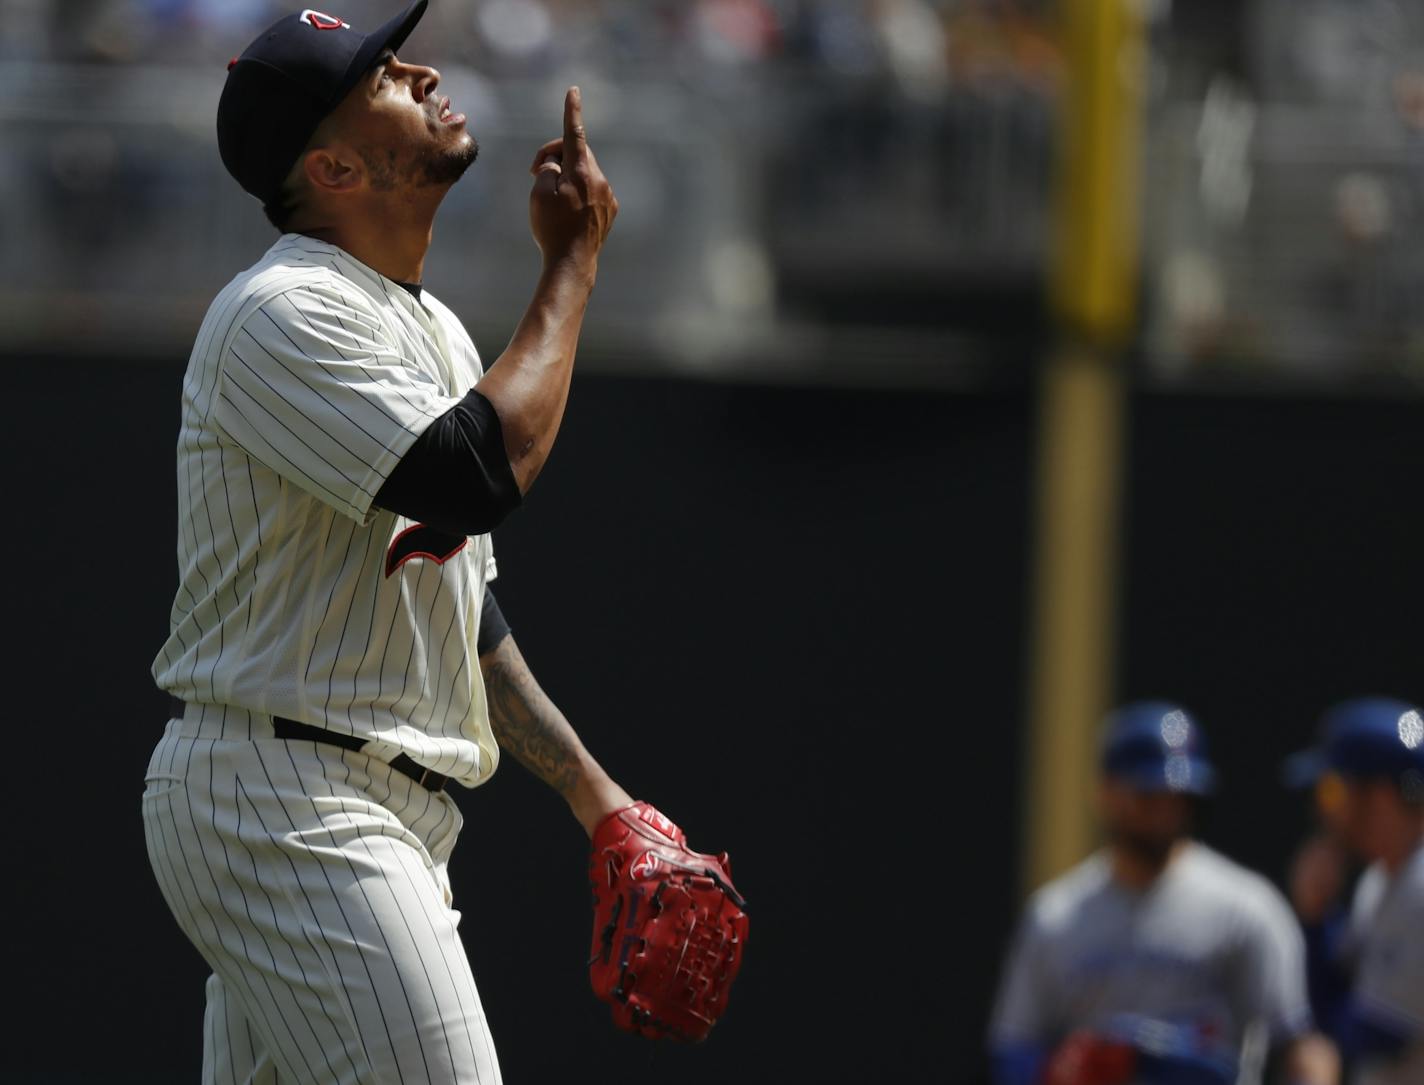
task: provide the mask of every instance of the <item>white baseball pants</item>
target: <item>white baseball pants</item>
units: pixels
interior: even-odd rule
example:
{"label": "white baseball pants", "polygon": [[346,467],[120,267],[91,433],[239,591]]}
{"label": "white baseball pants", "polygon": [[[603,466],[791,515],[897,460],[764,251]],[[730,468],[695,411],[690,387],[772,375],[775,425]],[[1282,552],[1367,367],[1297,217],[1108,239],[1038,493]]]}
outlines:
{"label": "white baseball pants", "polygon": [[161,891],[184,933],[213,968],[207,984],[203,1084],[316,1083],[323,1085],[496,1085],[502,1077],[453,909],[446,865],[463,820],[448,794],[429,791],[377,759],[331,745],[272,738],[270,719],[213,706],[190,706],[184,720],[171,720],[151,757],[142,804],[149,857]]}

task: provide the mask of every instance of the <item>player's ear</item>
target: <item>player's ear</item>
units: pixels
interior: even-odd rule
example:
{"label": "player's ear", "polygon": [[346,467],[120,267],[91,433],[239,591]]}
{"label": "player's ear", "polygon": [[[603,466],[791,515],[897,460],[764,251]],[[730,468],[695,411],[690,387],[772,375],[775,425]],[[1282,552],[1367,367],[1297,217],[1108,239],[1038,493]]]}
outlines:
{"label": "player's ear", "polygon": [[359,157],[345,154],[338,147],[319,147],[306,152],[303,162],[303,171],[308,181],[317,191],[338,192],[349,191],[359,186],[364,179],[364,169]]}

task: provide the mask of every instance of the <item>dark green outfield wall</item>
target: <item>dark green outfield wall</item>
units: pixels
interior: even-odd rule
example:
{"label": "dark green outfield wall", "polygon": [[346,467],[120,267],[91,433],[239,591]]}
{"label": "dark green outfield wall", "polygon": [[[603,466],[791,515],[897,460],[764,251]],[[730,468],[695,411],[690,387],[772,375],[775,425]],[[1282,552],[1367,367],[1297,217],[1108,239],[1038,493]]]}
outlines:
{"label": "dark green outfield wall", "polygon": [[[1032,405],[1026,393],[819,391],[580,376],[556,452],[525,507],[497,532],[500,601],[534,670],[617,778],[683,823],[695,848],[729,849],[754,917],[748,955],[725,1021],[700,1049],[655,1046],[614,1032],[584,976],[589,920],[580,829],[512,760],[484,788],[457,796],[468,819],[451,868],[465,937],[509,1081],[977,1082],[987,1002],[1020,893],[1016,884],[1019,731],[1024,709]],[[18,651],[11,654],[10,752],[18,781],[7,868],[19,1011],[7,1080],[193,1082],[199,1069],[203,969],[165,913],[145,859],[138,803],[146,757],[166,714],[147,669],[164,635],[174,582],[173,457],[180,366],[11,361],[7,402],[43,406],[6,427],[9,600]],[[1121,603],[1121,694],[1176,696],[1198,709],[1221,754],[1227,786],[1207,825],[1208,838],[1278,877],[1304,815],[1273,783],[1277,757],[1307,738],[1324,699],[1373,688],[1418,696],[1419,502],[1421,404],[1140,397],[1136,402]],[[86,436],[47,452],[44,425],[56,417]]]}

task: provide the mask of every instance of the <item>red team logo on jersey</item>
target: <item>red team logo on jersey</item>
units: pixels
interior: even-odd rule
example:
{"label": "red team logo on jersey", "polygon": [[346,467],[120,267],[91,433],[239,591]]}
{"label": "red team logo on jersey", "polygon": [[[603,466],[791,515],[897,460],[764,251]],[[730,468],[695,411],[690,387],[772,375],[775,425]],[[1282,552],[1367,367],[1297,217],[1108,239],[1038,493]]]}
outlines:
{"label": "red team logo on jersey", "polygon": [[310,9],[305,9],[299,17],[300,21],[305,22],[319,30],[328,30],[344,28],[350,28],[348,24],[336,17]]}
{"label": "red team logo on jersey", "polygon": [[389,577],[406,562],[415,558],[427,559],[443,565],[450,558],[463,549],[468,540],[465,536],[453,535],[423,524],[416,524],[401,532],[394,538],[387,552],[385,566],[385,575]]}

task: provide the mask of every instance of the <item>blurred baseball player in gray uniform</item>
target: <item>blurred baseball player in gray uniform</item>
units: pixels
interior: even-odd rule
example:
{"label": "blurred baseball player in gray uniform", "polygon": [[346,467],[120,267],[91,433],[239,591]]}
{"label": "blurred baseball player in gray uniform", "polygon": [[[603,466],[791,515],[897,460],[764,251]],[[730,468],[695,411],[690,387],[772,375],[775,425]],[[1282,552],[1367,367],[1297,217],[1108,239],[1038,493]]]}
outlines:
{"label": "blurred baseball player in gray uniform", "polygon": [[1330,1085],[1337,1077],[1331,1045],[1314,1033],[1306,992],[1302,936],[1284,898],[1269,882],[1190,838],[1194,809],[1216,782],[1197,721],[1179,705],[1148,701],[1125,705],[1107,719],[1100,761],[1099,813],[1108,839],[1105,847],[1071,871],[1038,890],[1029,901],[1004,969],[990,1030],[990,1052],[998,1085],[1142,1085],[1153,1083],[1220,1085],[1259,1080],[1264,1067],[1280,1066],[1289,1085]]}
{"label": "blurred baseball player in gray uniform", "polygon": [[[1322,743],[1287,762],[1287,781],[1296,786],[1315,784],[1325,832],[1301,849],[1293,877],[1293,900],[1308,933],[1314,995],[1320,1015],[1339,1044],[1350,1085],[1420,1085],[1424,1080],[1424,714],[1413,704],[1387,697],[1359,697],[1331,706],[1322,719]],[[1340,868],[1340,845],[1366,863],[1347,905],[1341,898],[1348,880]]]}
{"label": "blurred baseball player in gray uniform", "polygon": [[216,117],[222,162],[282,233],[266,254],[219,293],[199,330],[183,385],[178,454],[178,589],[153,677],[175,699],[171,718],[150,759],[142,807],[152,871],[180,928],[209,964],[203,1071],[204,1082],[498,1083],[501,1071],[457,924],[447,865],[463,820],[445,785],[486,782],[504,750],[555,789],[587,833],[632,800],[597,764],[533,679],[486,585],[496,574],[489,533],[520,501],[543,467],[562,421],[579,331],[617,203],[586,142],[577,88],[565,96],[563,134],[535,152],[529,221],[544,267],[510,343],[487,373],[462,325],[420,282],[438,206],[478,153],[464,115],[439,90],[439,72],[396,56],[427,5],[418,0],[369,35],[311,8],[278,20],[231,63]]}

